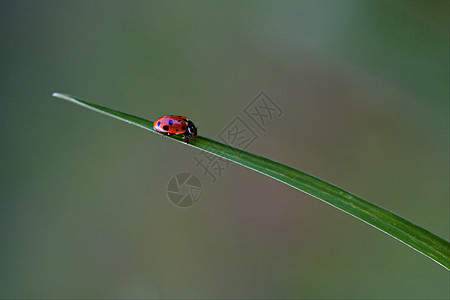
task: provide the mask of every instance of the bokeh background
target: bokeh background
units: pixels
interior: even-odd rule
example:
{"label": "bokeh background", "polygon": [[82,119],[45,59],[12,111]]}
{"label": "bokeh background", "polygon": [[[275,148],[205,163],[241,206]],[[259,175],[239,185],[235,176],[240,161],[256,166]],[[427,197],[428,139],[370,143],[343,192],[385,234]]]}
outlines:
{"label": "bokeh background", "polygon": [[[284,110],[283,116],[270,122],[248,150],[311,173],[393,211],[449,240],[449,1],[35,1],[4,1],[0,2],[0,123],[1,133],[0,232],[0,298],[376,298],[449,298],[449,273],[440,266],[392,238],[318,200],[264,176],[235,165],[213,183],[195,164],[196,150],[50,96],[57,91],[153,120],[164,114],[183,114],[195,121],[201,135],[214,138],[263,90]],[[169,179],[179,172],[190,172],[200,179],[204,191],[198,204],[188,209],[177,208],[168,201],[166,190]]]}

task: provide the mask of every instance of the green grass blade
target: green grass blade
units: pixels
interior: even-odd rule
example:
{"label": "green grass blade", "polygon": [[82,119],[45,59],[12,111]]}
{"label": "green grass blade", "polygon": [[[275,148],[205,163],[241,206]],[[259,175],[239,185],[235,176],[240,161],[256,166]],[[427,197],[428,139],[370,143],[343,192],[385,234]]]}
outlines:
{"label": "green grass blade", "polygon": [[[203,150],[236,163],[282,182],[323,201],[351,215],[384,232],[402,242],[450,270],[450,243],[444,239],[401,217],[342,189],[304,172],[271,160],[198,135],[195,139],[190,139],[190,146]],[[151,131],[161,134],[153,129],[153,122],[128,114],[101,106],[87,102],[65,94],[54,93],[53,96],[66,100],[90,109]],[[177,136],[168,137],[181,142],[181,137]]]}

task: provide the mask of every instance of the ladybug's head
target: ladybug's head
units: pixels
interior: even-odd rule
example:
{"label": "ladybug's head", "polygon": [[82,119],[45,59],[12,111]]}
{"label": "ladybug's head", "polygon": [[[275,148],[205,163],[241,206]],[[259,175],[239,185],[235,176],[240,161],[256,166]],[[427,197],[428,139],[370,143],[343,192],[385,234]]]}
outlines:
{"label": "ladybug's head", "polygon": [[197,133],[197,129],[193,122],[187,119],[186,118],[187,125],[187,129],[189,133],[192,137],[196,137]]}

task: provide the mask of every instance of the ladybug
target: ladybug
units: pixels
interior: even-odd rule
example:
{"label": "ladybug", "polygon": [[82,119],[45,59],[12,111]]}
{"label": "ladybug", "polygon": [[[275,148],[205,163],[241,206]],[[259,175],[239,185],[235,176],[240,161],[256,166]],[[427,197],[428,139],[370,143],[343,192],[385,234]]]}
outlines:
{"label": "ladybug", "polygon": [[153,127],[156,131],[161,132],[167,135],[178,134],[183,134],[183,142],[186,142],[188,144],[189,139],[197,137],[197,129],[192,121],[183,116],[175,115],[167,115],[159,118],[154,122]]}

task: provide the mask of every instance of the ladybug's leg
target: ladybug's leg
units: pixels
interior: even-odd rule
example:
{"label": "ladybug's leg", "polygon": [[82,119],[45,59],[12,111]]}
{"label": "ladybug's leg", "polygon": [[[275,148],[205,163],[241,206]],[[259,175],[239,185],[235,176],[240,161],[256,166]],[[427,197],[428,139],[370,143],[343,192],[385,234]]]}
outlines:
{"label": "ladybug's leg", "polygon": [[188,144],[189,140],[189,134],[185,133],[184,132],[182,140]]}

